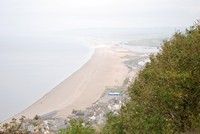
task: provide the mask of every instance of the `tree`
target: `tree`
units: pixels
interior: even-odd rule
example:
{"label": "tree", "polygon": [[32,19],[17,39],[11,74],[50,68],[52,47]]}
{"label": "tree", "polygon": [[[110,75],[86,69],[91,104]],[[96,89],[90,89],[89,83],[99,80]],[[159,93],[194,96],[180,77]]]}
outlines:
{"label": "tree", "polygon": [[112,131],[116,127],[106,127],[113,125],[111,124],[117,120],[121,120],[120,126],[121,132],[130,133],[180,133],[190,131],[200,127],[200,58],[200,24],[196,24],[189,29],[187,29],[185,33],[175,33],[173,37],[169,40],[164,42],[162,49],[156,56],[152,55],[150,59],[151,60],[139,74],[135,80],[129,87],[129,95],[131,98],[130,100],[122,109],[119,116],[108,121],[104,128],[107,128],[107,132]]}

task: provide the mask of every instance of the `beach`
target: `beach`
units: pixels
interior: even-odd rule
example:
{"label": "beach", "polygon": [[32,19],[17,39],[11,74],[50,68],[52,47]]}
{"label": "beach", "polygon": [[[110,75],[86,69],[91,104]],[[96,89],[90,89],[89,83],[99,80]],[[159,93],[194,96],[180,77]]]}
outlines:
{"label": "beach", "polygon": [[129,71],[127,67],[124,63],[125,57],[129,52],[125,49],[121,48],[117,46],[105,46],[103,47],[96,47],[95,51],[90,60],[86,63],[78,70],[54,88],[40,99],[23,111],[14,117],[18,118],[23,115],[28,118],[32,118],[36,115],[42,115],[50,113],[55,111],[54,117],[60,117],[65,118],[71,114],[74,109],[84,110],[86,108],[90,106],[101,97],[107,87],[114,86],[118,86],[122,85],[124,81],[127,76]]}

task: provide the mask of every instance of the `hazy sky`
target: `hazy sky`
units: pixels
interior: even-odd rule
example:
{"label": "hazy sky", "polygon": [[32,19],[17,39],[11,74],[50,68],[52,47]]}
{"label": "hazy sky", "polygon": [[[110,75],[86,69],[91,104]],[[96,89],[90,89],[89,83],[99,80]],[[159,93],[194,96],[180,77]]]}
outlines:
{"label": "hazy sky", "polygon": [[19,31],[24,32],[28,31],[32,32],[45,31],[62,30],[70,28],[74,28],[101,27],[161,27],[176,26],[174,27],[188,26],[192,25],[195,20],[200,19],[200,0],[0,0],[0,29],[1,33],[7,34]]}

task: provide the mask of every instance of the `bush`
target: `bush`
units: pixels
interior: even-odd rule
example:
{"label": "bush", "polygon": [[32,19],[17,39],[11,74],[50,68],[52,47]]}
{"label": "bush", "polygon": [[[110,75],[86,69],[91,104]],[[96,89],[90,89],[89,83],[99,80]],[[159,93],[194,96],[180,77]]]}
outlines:
{"label": "bush", "polygon": [[138,76],[133,83],[129,88],[129,95],[131,99],[122,109],[119,116],[111,118],[108,118],[108,121],[104,129],[108,132],[114,131],[113,122],[116,124],[119,120],[120,126],[118,132],[129,133],[179,133],[193,130],[200,127],[200,58],[200,25],[196,24],[184,33],[177,33],[168,41],[164,41],[161,52],[155,56],[151,56],[151,62],[147,64],[144,69],[140,72]]}
{"label": "bush", "polygon": [[0,130],[0,134],[28,134],[28,131],[26,129],[22,128],[22,124],[24,121],[25,117],[23,115],[19,120],[18,122],[14,117],[11,122],[3,124],[2,126],[1,124]]}
{"label": "bush", "polygon": [[95,131],[90,124],[91,123],[84,123],[82,119],[71,119],[69,123],[70,124],[69,127],[68,127],[65,129],[61,129],[59,132],[59,134],[94,134],[95,132]]}
{"label": "bush", "polygon": [[109,113],[107,116],[107,122],[102,131],[103,134],[124,134],[123,130],[123,126],[122,121],[120,117],[120,115],[114,115],[113,113]]}

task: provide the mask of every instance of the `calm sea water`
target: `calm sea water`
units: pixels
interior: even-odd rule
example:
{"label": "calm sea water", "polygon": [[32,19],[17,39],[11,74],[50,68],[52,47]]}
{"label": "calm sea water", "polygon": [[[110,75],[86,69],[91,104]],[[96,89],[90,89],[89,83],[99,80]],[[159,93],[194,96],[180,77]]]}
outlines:
{"label": "calm sea water", "polygon": [[157,33],[154,29],[85,29],[80,30],[76,29],[76,30],[66,32],[64,31],[56,32],[52,34],[24,35],[14,35],[0,36],[0,121],[5,119],[21,111],[30,105],[45,94],[79,68],[85,63],[86,63],[91,56],[93,52],[93,48],[89,47],[91,44],[95,43],[102,44],[107,43],[131,41],[139,46],[149,45],[150,46],[155,45],[155,47],[159,45],[159,41],[170,35],[170,33],[174,32],[174,29],[157,29]]}
{"label": "calm sea water", "polygon": [[28,106],[41,97],[51,89],[62,81],[79,68],[88,60],[92,53],[92,49],[86,46],[85,42],[72,38],[57,36],[53,37],[49,36],[37,37],[29,37],[23,36],[21,37],[5,37],[0,39],[0,120],[6,119],[14,114],[19,112]]}

